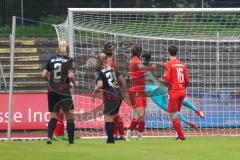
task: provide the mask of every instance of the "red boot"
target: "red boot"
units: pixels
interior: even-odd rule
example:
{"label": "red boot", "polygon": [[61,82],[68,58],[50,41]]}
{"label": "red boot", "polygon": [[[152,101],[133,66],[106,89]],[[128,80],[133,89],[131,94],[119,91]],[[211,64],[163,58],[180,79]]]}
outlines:
{"label": "red boot", "polygon": [[201,118],[205,118],[205,117],[204,113],[200,110],[196,110],[195,113]]}
{"label": "red boot", "polygon": [[187,124],[195,129],[198,129],[198,127],[194,122],[190,121],[188,121]]}

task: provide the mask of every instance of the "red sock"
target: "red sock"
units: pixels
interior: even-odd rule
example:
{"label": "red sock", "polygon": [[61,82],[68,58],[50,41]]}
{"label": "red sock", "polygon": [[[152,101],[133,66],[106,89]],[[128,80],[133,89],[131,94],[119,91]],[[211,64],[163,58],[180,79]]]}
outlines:
{"label": "red sock", "polygon": [[130,125],[129,129],[132,131],[134,130],[138,123],[137,122],[134,118],[133,118]]}
{"label": "red sock", "polygon": [[138,122],[139,125],[138,130],[141,134],[144,130],[145,128],[145,121],[142,120]]}
{"label": "red sock", "polygon": [[58,119],[54,133],[55,136],[64,136],[64,124],[63,120],[59,119]]}
{"label": "red sock", "polygon": [[64,121],[63,123],[64,114],[60,112],[58,115],[58,119],[56,125],[56,127],[54,131],[54,135],[57,136],[64,136]]}
{"label": "red sock", "polygon": [[122,120],[121,117],[119,117],[118,122],[118,129],[119,135],[123,136],[124,134],[124,125]]}
{"label": "red sock", "polygon": [[173,126],[175,129],[177,133],[179,138],[181,139],[184,138],[184,135],[181,123],[178,118],[174,118],[176,119],[172,119]]}
{"label": "red sock", "polygon": [[117,136],[118,134],[118,115],[114,117],[114,136]]}

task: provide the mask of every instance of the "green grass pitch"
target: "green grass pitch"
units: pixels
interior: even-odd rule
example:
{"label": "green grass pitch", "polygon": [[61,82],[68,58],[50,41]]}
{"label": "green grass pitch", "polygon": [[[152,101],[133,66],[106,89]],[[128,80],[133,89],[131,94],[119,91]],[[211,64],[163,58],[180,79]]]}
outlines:
{"label": "green grass pitch", "polygon": [[188,137],[186,141],[177,141],[172,138],[146,138],[139,142],[133,139],[129,142],[122,141],[122,142],[117,141],[115,144],[105,144],[105,139],[78,139],[74,145],[68,145],[66,141],[59,141],[55,142],[51,145],[47,145],[45,141],[22,141],[4,142],[0,142],[0,159],[3,160],[70,160],[143,160],[240,160],[240,137],[228,137],[220,136],[218,137]]}

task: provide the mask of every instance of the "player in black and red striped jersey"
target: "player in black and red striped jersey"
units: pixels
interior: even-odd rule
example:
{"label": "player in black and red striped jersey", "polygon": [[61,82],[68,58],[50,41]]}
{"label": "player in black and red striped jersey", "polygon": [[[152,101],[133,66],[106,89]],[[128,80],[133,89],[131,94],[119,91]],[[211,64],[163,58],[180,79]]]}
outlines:
{"label": "player in black and red striped jersey", "polygon": [[49,59],[44,69],[43,68],[42,77],[47,80],[48,80],[48,109],[50,113],[51,117],[51,118],[48,124],[48,133],[47,144],[52,144],[52,139],[54,130],[56,126],[57,120],[57,116],[60,111],[60,107],[64,113],[67,119],[67,128],[69,144],[73,144],[74,142],[74,118],[73,111],[74,107],[73,102],[70,91],[71,86],[75,85],[76,83],[74,79],[74,75],[73,60],[68,56],[69,52],[68,46],[66,42],[67,41],[61,41],[59,44],[59,54]]}
{"label": "player in black and red striped jersey", "polygon": [[[118,113],[114,118],[114,139],[117,140],[125,140],[124,133],[124,124],[120,115]],[[110,42],[109,42],[104,45],[103,54],[104,52],[107,56],[107,60],[106,64],[116,71],[119,72],[118,69],[118,67],[116,63],[112,57],[114,49],[114,45]],[[120,84],[124,84],[122,86],[122,91],[124,98],[128,95],[126,86],[124,89],[124,85],[125,87],[126,85],[127,87],[125,78],[120,74],[120,77],[119,75],[118,79],[120,83]]]}
{"label": "player in black and red striped jersey", "polygon": [[118,79],[120,75],[118,71],[113,69],[110,65],[107,64],[107,55],[103,53],[99,53],[99,61],[102,62],[102,66],[99,72],[98,71],[97,81],[93,94],[93,98],[95,98],[96,93],[102,89],[104,106],[103,114],[104,114],[105,127],[108,138],[107,139],[107,143],[114,143],[114,135],[113,137],[114,129],[114,119],[115,115],[117,115],[122,102],[123,97],[121,92],[119,82],[118,84]]}

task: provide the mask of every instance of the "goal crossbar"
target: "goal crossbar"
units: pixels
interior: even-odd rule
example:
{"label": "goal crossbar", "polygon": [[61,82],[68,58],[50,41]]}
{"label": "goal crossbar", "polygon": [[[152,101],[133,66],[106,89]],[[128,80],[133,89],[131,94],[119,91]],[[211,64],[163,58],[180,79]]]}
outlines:
{"label": "goal crossbar", "polygon": [[168,13],[174,13],[172,12],[179,13],[191,13],[210,12],[240,12],[240,8],[68,8],[68,11],[71,12],[103,12],[101,13],[108,12],[117,13],[121,12],[130,13],[163,13],[161,12]]}

